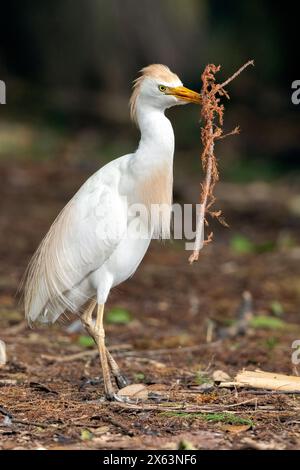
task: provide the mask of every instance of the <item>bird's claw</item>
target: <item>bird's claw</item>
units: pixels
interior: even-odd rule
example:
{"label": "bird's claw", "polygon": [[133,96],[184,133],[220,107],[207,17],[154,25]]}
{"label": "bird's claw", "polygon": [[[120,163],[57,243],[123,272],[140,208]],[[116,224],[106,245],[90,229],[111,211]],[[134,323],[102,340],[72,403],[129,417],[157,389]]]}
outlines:
{"label": "bird's claw", "polygon": [[107,400],[112,402],[112,401],[124,403],[132,403],[129,397],[123,396],[119,396],[118,394],[114,393],[106,393],[106,395],[105,395]]}
{"label": "bird's claw", "polygon": [[120,375],[115,376],[115,378],[118,388],[120,389],[124,388],[129,385],[130,382],[129,381],[125,376],[120,374]]}

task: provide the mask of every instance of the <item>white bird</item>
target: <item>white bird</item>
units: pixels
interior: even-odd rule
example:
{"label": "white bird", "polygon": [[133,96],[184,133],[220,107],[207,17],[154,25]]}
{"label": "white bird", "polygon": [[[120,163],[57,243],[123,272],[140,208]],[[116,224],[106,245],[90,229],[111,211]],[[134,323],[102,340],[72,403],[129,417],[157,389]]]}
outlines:
{"label": "white bird", "polygon": [[[25,314],[29,322],[38,322],[54,323],[66,310],[78,313],[85,327],[97,344],[101,361],[106,399],[118,399],[112,384],[110,371],[114,376],[119,387],[124,387],[127,382],[105,345],[105,335],[103,325],[104,307],[111,289],[132,276],[142,260],[154,236],[169,237],[172,198],[174,139],[172,125],[164,113],[167,108],[189,102],[201,103],[201,95],[184,87],[176,74],[172,73],[168,67],[160,64],[153,64],[141,69],[141,75],[134,82],[130,105],[131,116],[140,129],[141,137],[137,150],[112,161],[100,169],[87,180],[58,216],[40,245],[28,266],[24,290]],[[151,208],[156,206],[162,209],[162,218],[151,217]],[[96,320],[92,319],[96,309]]]}

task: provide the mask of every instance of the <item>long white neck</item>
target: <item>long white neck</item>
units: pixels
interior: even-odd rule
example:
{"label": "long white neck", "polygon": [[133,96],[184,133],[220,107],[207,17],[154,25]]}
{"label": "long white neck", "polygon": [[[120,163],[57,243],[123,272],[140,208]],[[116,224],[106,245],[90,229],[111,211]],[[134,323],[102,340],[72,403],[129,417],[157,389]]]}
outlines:
{"label": "long white neck", "polygon": [[162,212],[162,217],[159,217],[154,223],[152,220],[153,233],[164,238],[169,238],[170,232],[170,225],[172,198],[173,176],[174,136],[172,125],[161,110],[150,107],[148,108],[144,107],[137,112],[137,118],[141,133],[141,137],[138,148],[132,160],[132,171],[135,184],[134,198],[136,202],[143,203],[151,214],[151,207],[160,205]]}
{"label": "long white neck", "polygon": [[152,107],[147,107],[145,104],[143,107],[139,107],[137,111],[137,119],[141,134],[140,142],[136,153],[136,157],[143,160],[145,164],[149,164],[155,166],[162,164],[168,164],[172,165],[174,152],[174,134],[172,126],[168,118],[164,114],[163,110]]}

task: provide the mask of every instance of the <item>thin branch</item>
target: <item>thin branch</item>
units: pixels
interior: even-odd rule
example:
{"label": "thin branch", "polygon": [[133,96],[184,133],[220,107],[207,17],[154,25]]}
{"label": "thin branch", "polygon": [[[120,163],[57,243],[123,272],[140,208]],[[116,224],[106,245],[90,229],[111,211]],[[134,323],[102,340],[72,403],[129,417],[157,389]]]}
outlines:
{"label": "thin branch", "polygon": [[[96,349],[92,349],[90,350],[83,351],[76,353],[63,356],[62,356],[43,354],[42,353],[41,358],[52,362],[64,363],[65,362],[71,362],[89,357],[93,357],[98,355],[98,350]],[[120,345],[115,345],[108,347],[109,351],[131,350],[131,345],[127,344],[118,344]]]}
{"label": "thin branch", "polygon": [[232,135],[236,135],[240,133],[240,127],[238,126],[236,126],[233,130],[225,134],[221,135],[218,139],[219,140],[226,138]]}
{"label": "thin branch", "polygon": [[250,65],[254,66],[254,60],[250,60],[246,63],[237,71],[230,77],[225,81],[222,83],[217,85],[218,88],[223,88],[229,84],[232,81],[239,75],[240,75],[242,71]]}

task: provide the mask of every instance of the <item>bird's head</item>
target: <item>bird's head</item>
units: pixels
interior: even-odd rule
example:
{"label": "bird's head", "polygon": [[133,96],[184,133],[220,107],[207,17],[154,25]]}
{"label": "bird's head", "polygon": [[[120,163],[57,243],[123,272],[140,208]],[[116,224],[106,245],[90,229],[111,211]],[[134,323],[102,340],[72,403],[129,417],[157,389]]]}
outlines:
{"label": "bird's head", "polygon": [[152,64],[142,69],[141,74],[134,82],[132,95],[130,101],[130,108],[131,116],[134,121],[137,121],[137,115],[140,108],[147,109],[155,108],[162,111],[173,106],[191,103],[201,103],[201,94],[184,87],[179,77],[166,66],[161,64]]}

